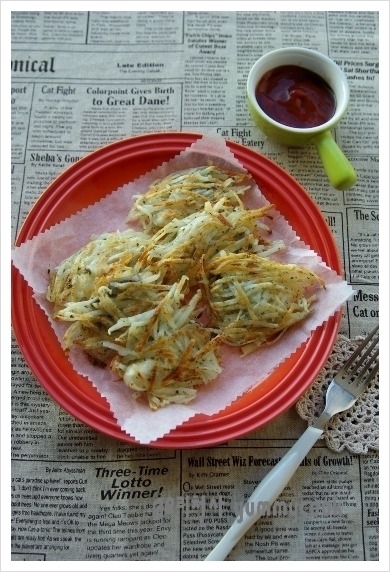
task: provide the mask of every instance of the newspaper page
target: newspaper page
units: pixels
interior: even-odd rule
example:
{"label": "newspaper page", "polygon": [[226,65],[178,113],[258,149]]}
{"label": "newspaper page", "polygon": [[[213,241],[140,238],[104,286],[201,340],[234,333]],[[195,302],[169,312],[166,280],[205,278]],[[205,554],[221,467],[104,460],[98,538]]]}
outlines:
{"label": "newspaper page", "polygon": [[[378,288],[379,148],[378,144],[379,18],[378,11],[144,11],[17,11],[12,12],[11,102],[12,106],[12,236],[14,241],[32,205],[55,177],[84,155],[111,142],[145,133],[175,131],[217,134],[264,154],[289,172],[317,202],[336,239],[347,281],[352,285],[356,293],[345,305],[340,332],[352,338],[367,334],[378,322],[379,295]],[[12,349],[12,561],[203,561],[227,529],[254,488],[307,428],[293,407],[272,422],[254,432],[211,448],[174,450],[139,446],[116,440],[98,432],[69,415],[42,389],[25,362],[15,339]],[[378,454],[357,455],[331,452],[321,439],[312,449],[280,497],[278,508],[259,519],[232,551],[226,560],[249,561],[375,561],[379,559]],[[271,142],[255,127],[249,115],[245,97],[246,77],[255,60],[269,50],[292,45],[312,48],[330,56],[343,69],[350,83],[351,106],[334,135],[359,175],[357,185],[345,193],[332,189],[324,174],[314,147],[288,148]]]}

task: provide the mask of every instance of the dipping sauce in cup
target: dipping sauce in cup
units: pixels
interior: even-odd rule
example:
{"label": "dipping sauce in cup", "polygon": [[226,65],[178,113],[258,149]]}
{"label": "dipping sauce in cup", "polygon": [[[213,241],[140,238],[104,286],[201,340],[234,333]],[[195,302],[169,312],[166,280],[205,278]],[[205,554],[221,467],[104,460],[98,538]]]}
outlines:
{"label": "dipping sauce in cup", "polygon": [[275,50],[267,53],[254,63],[249,73],[247,81],[247,98],[249,110],[254,123],[273,141],[291,146],[315,145],[331,185],[338,190],[346,190],[355,184],[357,177],[356,172],[333,138],[332,131],[337,126],[347,109],[349,101],[349,87],[345,74],[335,62],[323,54],[306,48],[291,47]]}
{"label": "dipping sauce in cup", "polygon": [[327,122],[334,115],[336,108],[336,100],[334,92],[324,79],[315,72],[296,65],[284,65],[273,69],[265,73],[260,80],[256,87],[256,99],[262,109],[273,119],[287,126],[302,128],[315,127]]}

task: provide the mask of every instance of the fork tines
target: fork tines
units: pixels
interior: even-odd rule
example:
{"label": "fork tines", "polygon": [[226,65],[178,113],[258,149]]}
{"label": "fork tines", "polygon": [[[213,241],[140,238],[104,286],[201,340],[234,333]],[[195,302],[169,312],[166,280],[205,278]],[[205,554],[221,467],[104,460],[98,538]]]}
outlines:
{"label": "fork tines", "polygon": [[340,376],[344,379],[348,377],[350,379],[350,383],[354,383],[355,379],[360,376],[360,381],[366,383],[370,382],[378,371],[379,365],[377,360],[379,353],[378,343],[379,341],[379,326],[377,326],[358,347],[352,354],[339,373]]}

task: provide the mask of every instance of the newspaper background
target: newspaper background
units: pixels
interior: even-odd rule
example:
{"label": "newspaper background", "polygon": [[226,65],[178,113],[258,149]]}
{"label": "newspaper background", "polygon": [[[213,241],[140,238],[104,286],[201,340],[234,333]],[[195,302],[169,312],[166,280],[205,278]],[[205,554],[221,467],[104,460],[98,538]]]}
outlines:
{"label": "newspaper background", "polygon": [[[357,293],[346,305],[341,332],[351,337],[368,333],[379,319],[378,267],[379,159],[378,131],[379,65],[378,41],[379,12],[291,12],[152,12],[16,11],[12,13],[12,119],[12,231],[13,241],[32,204],[57,174],[86,153],[115,140],[142,133],[161,131],[191,131],[220,134],[261,152],[289,171],[312,195],[326,217],[339,247],[346,277]],[[233,520],[235,503],[244,501],[272,465],[287,451],[306,427],[293,408],[261,430],[214,448],[199,450],[164,450],[132,446],[109,439],[73,419],[47,396],[33,377],[15,342],[12,348],[12,561],[103,561],[174,561],[203,560]],[[279,514],[260,519],[230,554],[228,560],[299,560],[378,561],[378,454],[359,456],[332,453],[319,441],[279,499],[302,509],[298,516]],[[344,70],[350,82],[351,100],[349,111],[335,133],[338,142],[360,175],[357,186],[344,194],[330,188],[313,148],[285,148],[267,141],[250,120],[245,101],[245,78],[252,64],[265,51],[290,45],[299,45],[318,50],[332,57]],[[166,511],[159,516],[148,492],[158,490]],[[342,502],[342,513],[323,514],[330,501]],[[122,491],[134,493],[133,500],[122,500]]]}

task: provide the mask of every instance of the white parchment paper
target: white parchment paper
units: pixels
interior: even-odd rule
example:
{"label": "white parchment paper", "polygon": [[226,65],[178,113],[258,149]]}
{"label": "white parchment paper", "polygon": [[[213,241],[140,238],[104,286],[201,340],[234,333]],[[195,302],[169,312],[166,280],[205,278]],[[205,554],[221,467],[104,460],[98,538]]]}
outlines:
{"label": "white parchment paper", "polygon": [[[239,349],[222,347],[221,353],[223,372],[209,385],[201,388],[195,400],[187,405],[172,405],[157,411],[151,411],[146,403],[132,399],[130,390],[108,370],[94,367],[79,349],[72,350],[69,358],[75,370],[88,379],[107,400],[120,427],[141,444],[147,444],[160,438],[198,413],[212,415],[223,409],[242,394],[267,377],[271,371],[307,340],[311,332],[332,316],[353,293],[351,287],[335,272],[326,266],[319,256],[303,243],[276,209],[272,221],[266,221],[272,230],[272,239],[283,239],[287,247],[286,251],[278,255],[277,260],[305,265],[323,278],[327,287],[318,291],[314,311],[306,320],[286,333],[277,344],[262,348],[242,358]],[[171,160],[133,182],[113,191],[109,196],[70,217],[14,249],[12,255],[12,262],[33,289],[35,299],[47,315],[60,341],[68,325],[55,322],[50,317],[52,309],[46,298],[48,268],[54,268],[64,259],[89,242],[91,235],[125,229],[131,226],[126,221],[135,194],[144,193],[153,181],[181,169],[203,165],[211,161],[218,166],[245,170],[228,148],[223,138],[212,135],[205,135]],[[268,202],[255,184],[243,198],[247,208],[256,208]]]}

